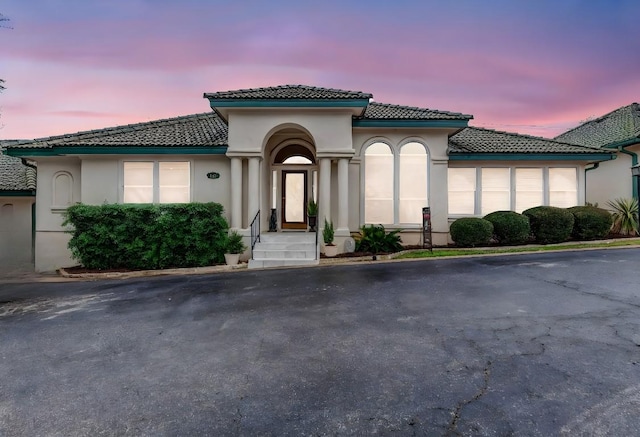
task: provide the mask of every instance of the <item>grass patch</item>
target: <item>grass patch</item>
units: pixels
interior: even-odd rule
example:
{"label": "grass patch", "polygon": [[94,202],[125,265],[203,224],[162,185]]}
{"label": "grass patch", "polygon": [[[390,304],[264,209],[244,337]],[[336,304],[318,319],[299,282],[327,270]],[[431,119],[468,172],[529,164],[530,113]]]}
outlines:
{"label": "grass patch", "polygon": [[436,248],[431,252],[427,250],[417,250],[399,255],[394,259],[404,259],[427,258],[457,256],[491,254],[516,253],[538,252],[564,250],[618,247],[633,246],[640,245],[640,240],[636,239],[621,239],[619,240],[611,240],[604,242],[592,242],[560,244],[539,246],[528,246],[489,248],[455,249],[446,248],[440,249]]}

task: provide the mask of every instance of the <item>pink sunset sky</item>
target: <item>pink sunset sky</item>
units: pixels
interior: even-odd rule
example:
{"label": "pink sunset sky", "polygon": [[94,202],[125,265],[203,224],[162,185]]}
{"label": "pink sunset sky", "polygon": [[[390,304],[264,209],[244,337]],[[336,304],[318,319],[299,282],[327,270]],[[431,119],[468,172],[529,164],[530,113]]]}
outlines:
{"label": "pink sunset sky", "polygon": [[552,137],[591,118],[640,100],[640,38],[637,33],[640,4],[637,0],[559,0],[555,1],[481,0],[309,1],[127,0],[8,0],[0,2],[0,13],[11,20],[0,31],[0,76],[7,86],[0,96],[0,139],[28,139],[209,111],[203,92],[288,84],[300,84],[371,92],[376,101],[474,114],[472,125],[542,136]]}

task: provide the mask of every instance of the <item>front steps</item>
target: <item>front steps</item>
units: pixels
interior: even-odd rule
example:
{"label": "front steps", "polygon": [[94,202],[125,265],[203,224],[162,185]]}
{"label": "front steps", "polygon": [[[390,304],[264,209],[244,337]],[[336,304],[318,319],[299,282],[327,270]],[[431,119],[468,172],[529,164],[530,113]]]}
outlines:
{"label": "front steps", "polygon": [[316,245],[316,234],[311,232],[299,232],[262,233],[260,236],[260,242],[257,242],[253,250],[253,259],[249,260],[248,268],[257,268],[278,267],[308,265],[315,265],[319,264],[318,249]]}

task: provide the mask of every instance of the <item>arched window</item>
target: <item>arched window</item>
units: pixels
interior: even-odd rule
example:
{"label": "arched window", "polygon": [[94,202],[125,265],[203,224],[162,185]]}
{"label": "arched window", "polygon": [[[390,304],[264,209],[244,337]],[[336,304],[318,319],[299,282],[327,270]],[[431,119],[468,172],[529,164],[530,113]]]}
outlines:
{"label": "arched window", "polygon": [[365,217],[365,223],[374,224],[390,224],[394,223],[394,157],[390,147],[387,144],[378,142],[371,145],[365,150],[365,166],[364,171],[365,181],[364,185],[365,197],[364,213]]}
{"label": "arched window", "polygon": [[399,167],[399,222],[407,224],[421,223],[422,219],[422,208],[428,205],[428,177],[427,173],[428,165],[428,157],[424,145],[416,142],[411,142],[402,146],[400,150]]}

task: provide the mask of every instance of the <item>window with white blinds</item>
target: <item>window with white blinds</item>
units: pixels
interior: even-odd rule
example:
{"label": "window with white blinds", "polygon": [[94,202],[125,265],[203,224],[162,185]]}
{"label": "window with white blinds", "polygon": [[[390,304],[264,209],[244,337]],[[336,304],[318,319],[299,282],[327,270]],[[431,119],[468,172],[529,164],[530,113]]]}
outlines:
{"label": "window with white blinds", "polygon": [[564,208],[576,206],[578,201],[577,196],[577,172],[575,168],[549,168],[549,205]]}
{"label": "window with white blinds", "polygon": [[147,162],[129,161],[123,163],[123,203],[186,203],[190,201],[191,186],[190,162],[163,162],[153,161]]}
{"label": "window with white blinds", "polygon": [[428,206],[427,193],[427,172],[428,164],[426,150],[422,144],[418,143],[407,143],[400,149],[399,188],[399,223],[421,223],[422,219],[422,208]]}
{"label": "window with white blinds", "polygon": [[515,211],[519,213],[529,208],[542,205],[544,204],[544,193],[543,168],[515,168]]}
{"label": "window with white blinds", "polygon": [[502,210],[511,210],[511,183],[510,168],[481,168],[481,213],[483,216],[492,212]]}
{"label": "window with white blinds", "polygon": [[453,216],[458,215],[470,215],[483,216],[492,212],[502,210],[512,210],[520,213],[528,208],[544,205],[563,207],[570,207],[578,204],[578,171],[576,167],[557,168],[541,167],[522,168],[504,167],[478,167],[476,168],[448,168],[448,177],[449,214]]}
{"label": "window with white blinds", "polygon": [[448,210],[450,215],[471,215],[475,214],[476,182],[476,168],[448,168]]}
{"label": "window with white blinds", "polygon": [[372,224],[390,224],[394,223],[394,157],[389,146],[383,143],[375,143],[368,147],[365,152],[365,223]]}

